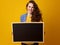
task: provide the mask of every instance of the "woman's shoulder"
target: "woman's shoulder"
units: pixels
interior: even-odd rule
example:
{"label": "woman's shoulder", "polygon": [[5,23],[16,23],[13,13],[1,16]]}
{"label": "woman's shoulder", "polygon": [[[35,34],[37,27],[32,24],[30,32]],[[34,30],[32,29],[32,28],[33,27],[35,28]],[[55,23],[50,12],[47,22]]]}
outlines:
{"label": "woman's shoulder", "polygon": [[26,18],[26,15],[28,14],[22,14],[20,18],[21,22],[24,22]]}
{"label": "woman's shoulder", "polygon": [[28,14],[22,14],[21,17],[24,17]]}

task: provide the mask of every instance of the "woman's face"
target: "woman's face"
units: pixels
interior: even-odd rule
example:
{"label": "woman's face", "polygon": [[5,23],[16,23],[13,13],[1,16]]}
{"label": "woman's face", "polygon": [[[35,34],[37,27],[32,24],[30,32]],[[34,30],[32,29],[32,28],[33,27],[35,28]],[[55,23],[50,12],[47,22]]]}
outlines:
{"label": "woman's face", "polygon": [[29,3],[27,7],[27,12],[31,14],[33,12],[34,8],[33,4],[31,3]]}

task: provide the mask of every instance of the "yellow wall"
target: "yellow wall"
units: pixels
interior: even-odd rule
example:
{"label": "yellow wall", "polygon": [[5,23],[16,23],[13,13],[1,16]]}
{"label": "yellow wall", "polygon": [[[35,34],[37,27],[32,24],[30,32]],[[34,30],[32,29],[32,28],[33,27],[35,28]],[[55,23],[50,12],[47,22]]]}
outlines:
{"label": "yellow wall", "polygon": [[[20,43],[13,43],[12,40],[12,34],[11,31],[12,33],[11,26],[11,22],[20,22],[20,18],[21,14],[25,13],[26,12],[25,7],[26,3],[30,0],[0,0],[0,4],[1,2],[0,7],[0,12],[1,10],[0,15],[0,45],[20,45]],[[60,0],[35,0],[39,7],[42,13],[43,19],[45,23],[45,28],[44,28],[46,33],[45,34],[45,41],[44,45],[60,45],[60,35],[59,37],[60,33]]]}

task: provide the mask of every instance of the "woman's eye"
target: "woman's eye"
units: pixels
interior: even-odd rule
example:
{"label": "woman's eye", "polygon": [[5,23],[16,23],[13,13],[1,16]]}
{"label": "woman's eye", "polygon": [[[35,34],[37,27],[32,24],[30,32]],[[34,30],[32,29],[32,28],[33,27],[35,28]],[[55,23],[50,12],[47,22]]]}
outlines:
{"label": "woman's eye", "polygon": [[29,7],[30,9],[30,6]]}
{"label": "woman's eye", "polygon": [[34,8],[33,6],[32,8]]}

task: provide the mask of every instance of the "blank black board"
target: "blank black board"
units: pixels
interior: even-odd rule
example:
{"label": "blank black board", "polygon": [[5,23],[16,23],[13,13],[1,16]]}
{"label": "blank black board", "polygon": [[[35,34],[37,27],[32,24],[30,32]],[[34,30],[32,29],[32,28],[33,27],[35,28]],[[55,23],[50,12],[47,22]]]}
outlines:
{"label": "blank black board", "polygon": [[15,42],[28,41],[36,41],[43,42],[43,32],[44,34],[43,29],[43,23],[14,23],[12,24],[13,32],[13,41]]}

